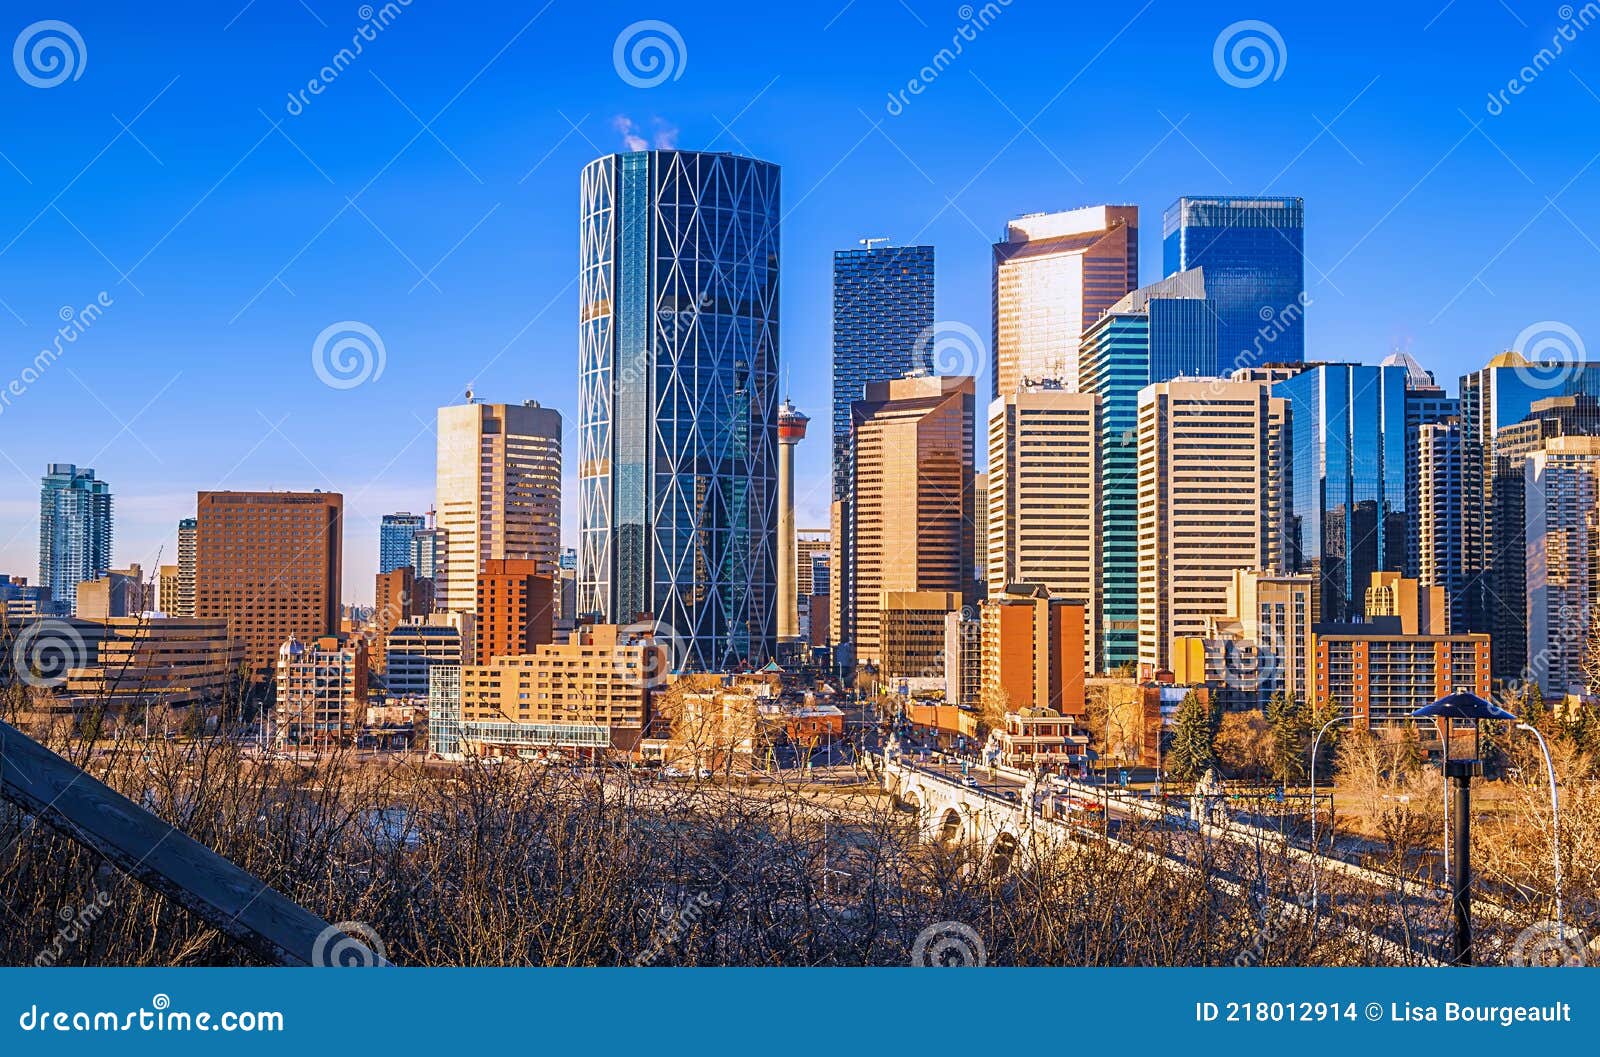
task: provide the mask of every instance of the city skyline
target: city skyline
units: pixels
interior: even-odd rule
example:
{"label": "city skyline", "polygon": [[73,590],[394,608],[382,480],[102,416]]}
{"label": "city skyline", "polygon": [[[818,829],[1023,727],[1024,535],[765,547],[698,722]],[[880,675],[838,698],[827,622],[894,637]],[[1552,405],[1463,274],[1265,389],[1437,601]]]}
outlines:
{"label": "city skyline", "polygon": [[[195,492],[214,488],[339,490],[348,497],[346,601],[369,601],[381,514],[429,507],[433,413],[473,384],[489,400],[540,400],[576,427],[574,178],[585,163],[634,139],[755,155],[786,172],[783,391],[815,418],[829,406],[828,259],[866,236],[937,247],[937,318],[966,324],[987,342],[990,246],[1022,213],[1125,200],[1143,208],[1140,283],[1160,280],[1160,212],[1184,194],[1294,194],[1307,200],[1307,359],[1376,361],[1397,347],[1409,350],[1449,388],[1541,320],[1589,333],[1594,311],[1561,276],[1588,265],[1593,173],[1572,143],[1544,132],[1590,99],[1591,65],[1580,48],[1502,113],[1485,112],[1482,69],[1517,69],[1549,34],[1509,16],[1492,40],[1456,12],[1419,14],[1417,36],[1440,63],[1410,63],[1323,13],[1291,13],[1274,20],[1294,60],[1282,77],[1245,91],[1211,69],[1211,46],[1227,19],[1178,24],[1157,10],[1086,14],[1082,41],[1048,78],[1023,73],[1043,15],[1009,6],[911,106],[884,105],[896,63],[913,75],[948,38],[945,11],[848,10],[834,21],[790,12],[765,72],[742,70],[727,29],[699,16],[674,21],[692,58],[681,75],[647,91],[620,78],[610,59],[618,32],[558,3],[536,20],[491,16],[474,31],[410,7],[327,92],[291,107],[280,86],[302,84],[350,34],[300,11],[245,11],[231,27],[152,20],[153,32],[196,44],[163,69],[111,44],[133,32],[130,15],[106,11],[76,22],[95,56],[86,76],[52,92],[8,85],[18,104],[0,123],[12,195],[1,209],[11,254],[27,254],[31,268],[8,279],[1,318],[20,366],[50,342],[57,309],[103,302],[103,311],[61,361],[0,411],[0,439],[15,486],[0,501],[0,569],[34,572],[31,510],[39,476],[52,461],[91,466],[118,491],[117,566],[169,564]],[[351,390],[325,387],[312,371],[308,351],[327,325],[363,319],[385,340],[384,373]],[[798,449],[798,522],[827,523],[827,446]],[[1098,106],[1119,92],[1130,120],[1096,131],[1094,152],[1065,151]],[[464,92],[425,84],[411,64],[426,49],[459,73]],[[1116,66],[1160,57],[1176,66],[1129,86]],[[884,55],[866,71],[846,61],[852,44],[870,40]],[[502,159],[491,141],[520,128],[528,151]],[[569,433],[563,493],[576,495],[576,437]],[[150,203],[134,222],[117,203],[130,189]],[[1316,36],[1349,43],[1341,54],[1294,44]],[[1501,195],[1504,215],[1482,212],[1478,185]],[[71,445],[51,426],[70,414],[83,424]],[[51,150],[33,150],[35,118],[54,131]],[[1420,269],[1404,246],[1445,248]],[[563,541],[575,543],[576,503],[565,503]],[[529,59],[571,86],[529,80]],[[449,102],[433,139],[407,111],[428,122]],[[405,207],[421,187],[431,208]]]}

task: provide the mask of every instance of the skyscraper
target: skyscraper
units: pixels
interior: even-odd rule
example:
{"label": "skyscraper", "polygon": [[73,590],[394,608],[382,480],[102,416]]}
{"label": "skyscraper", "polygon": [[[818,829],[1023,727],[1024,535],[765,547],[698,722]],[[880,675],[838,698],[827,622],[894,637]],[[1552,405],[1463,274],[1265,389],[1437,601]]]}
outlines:
{"label": "skyscraper", "polygon": [[1295,363],[1304,361],[1304,205],[1299,197],[1185,197],[1170,205],[1163,218],[1164,273],[1170,275],[1197,267],[1204,270],[1207,290],[1219,317],[1218,348],[1221,374],[1264,363]]}
{"label": "skyscraper", "polygon": [[1287,415],[1287,403],[1263,383],[1212,379],[1180,379],[1151,385],[1141,392],[1138,425],[1138,505],[1139,663],[1150,672],[1170,667],[1174,640],[1180,637],[1206,637],[1208,618],[1227,615],[1235,569],[1276,571],[1281,564],[1273,493],[1282,486],[1281,422]]}
{"label": "skyscraper", "polygon": [[1083,604],[1089,617],[1083,638],[1085,671],[1095,672],[1101,658],[1095,636],[1095,619],[1100,603],[1099,519],[1100,503],[1097,437],[1099,398],[1093,394],[1067,392],[1057,386],[1031,387],[999,398],[991,405],[988,424],[989,482],[987,497],[979,496],[987,511],[987,596],[994,599],[1004,593],[1008,585],[1027,583],[1044,588],[1048,594]]}
{"label": "skyscraper", "polygon": [[1096,206],[1049,214],[1032,214],[1009,222],[1003,240],[993,247],[993,397],[1016,391],[1024,381],[1057,380],[1070,390],[1078,388],[1080,339],[1109,308],[1138,285],[1138,211],[1136,206]]}
{"label": "skyscraper", "polygon": [[112,558],[112,495],[108,483],[96,479],[94,470],[67,464],[50,464],[40,486],[39,587],[50,589],[54,606],[63,615],[74,611],[78,583],[99,579],[109,571]]}
{"label": "skyscraper", "polygon": [[1272,386],[1273,394],[1287,399],[1290,420],[1289,467],[1288,556],[1290,571],[1320,575],[1318,620],[1341,623],[1359,620],[1364,615],[1365,591],[1374,571],[1404,572],[1407,552],[1406,369],[1355,364],[1318,364]]}
{"label": "skyscraper", "polygon": [[[1494,676],[1509,680],[1526,680],[1522,669],[1529,664],[1527,606],[1528,590],[1527,563],[1519,558],[1525,553],[1527,524],[1526,461],[1533,453],[1545,451],[1547,442],[1556,437],[1600,437],[1600,399],[1586,394],[1536,399],[1526,417],[1497,431],[1495,442],[1496,455],[1491,485],[1493,508],[1490,532],[1494,552],[1508,559],[1495,562],[1489,572],[1490,623]],[[1458,510],[1456,518],[1458,529],[1462,515]]]}
{"label": "skyscraper", "polygon": [[1516,350],[1494,356],[1485,367],[1461,376],[1459,388],[1461,416],[1467,460],[1464,471],[1463,556],[1467,627],[1461,630],[1490,633],[1497,620],[1522,619],[1521,598],[1497,601],[1493,586],[1496,549],[1492,520],[1498,431],[1527,417],[1537,399],[1578,394],[1600,395],[1600,363],[1532,363]]}
{"label": "skyscraper", "polygon": [[476,606],[478,577],[484,562],[510,558],[536,561],[540,573],[553,580],[559,573],[562,421],[559,412],[531,401],[520,405],[471,402],[467,403],[443,407],[438,410],[438,448],[436,478],[436,518],[444,540],[443,568],[435,574],[435,608],[469,612]]}
{"label": "skyscraper", "polygon": [[175,601],[170,608],[163,599],[162,605],[171,616],[194,616],[195,604],[197,537],[197,521],[193,518],[187,518],[180,521],[178,528],[178,555],[179,577]]}
{"label": "skyscraper", "polygon": [[1098,518],[1101,582],[1099,609],[1089,611],[1101,655],[1089,669],[1109,672],[1134,661],[1138,654],[1137,429],[1139,394],[1146,385],[1182,377],[1213,376],[1217,368],[1215,312],[1206,296],[1203,275],[1198,269],[1180,273],[1124,296],[1086,332],[1081,344],[1078,389],[1099,396],[1098,447],[1101,507]]}
{"label": "skyscraper", "polygon": [[867,383],[901,377],[916,368],[933,369],[930,363],[917,363],[919,338],[926,343],[935,322],[934,246],[874,247],[860,249],[835,251],[833,262],[833,333],[832,390],[833,498],[844,498],[849,492],[849,433],[851,404],[862,399]]}
{"label": "skyscraper", "polygon": [[[847,553],[852,573],[841,587],[852,594],[842,640],[854,643],[856,661],[883,665],[885,647],[883,612],[891,594],[928,592],[954,594],[958,609],[973,593],[971,566],[975,543],[973,465],[975,390],[972,377],[921,376],[867,384],[865,399],[854,405],[852,418],[856,461],[852,506],[856,513],[856,530]],[[938,619],[941,644],[943,618]]]}
{"label": "skyscraper", "polygon": [[735,155],[660,150],[608,155],[586,165],[581,180],[579,368],[579,609],[623,625],[649,613],[673,634],[687,668],[718,669],[771,656],[776,636],[777,449],[780,172],[774,164]]}
{"label": "skyscraper", "polygon": [[196,503],[196,617],[226,620],[231,637],[245,640],[247,663],[259,677],[269,672],[285,643],[295,638],[303,642],[338,633],[341,613],[342,537],[342,496],[335,492],[200,492]]}
{"label": "skyscraper", "polygon": [[388,573],[403,566],[412,565],[412,542],[415,535],[427,528],[425,516],[404,512],[383,514],[380,523],[379,559],[378,574]]}
{"label": "skyscraper", "polygon": [[1526,617],[1529,676],[1546,694],[1561,695],[1574,688],[1592,689],[1582,669],[1600,591],[1600,478],[1600,438],[1575,436],[1552,437],[1525,459],[1525,535]]}
{"label": "skyscraper", "polygon": [[[1449,397],[1429,372],[1407,353],[1395,352],[1382,360],[1380,366],[1403,368],[1406,373],[1406,508],[1413,516],[1408,519],[1406,576],[1421,579],[1420,567],[1424,543],[1417,514],[1421,507],[1423,482],[1419,475],[1421,430],[1424,425],[1447,422],[1459,416],[1460,403],[1457,398]],[[1441,582],[1421,578],[1424,585],[1447,586]],[[1454,592],[1447,588],[1447,597],[1454,598]],[[1459,537],[1455,545],[1459,549]]]}
{"label": "skyscraper", "polygon": [[[1416,450],[1415,499],[1408,512],[1411,525],[1410,538],[1415,541],[1415,578],[1422,587],[1443,589],[1453,629],[1465,626],[1465,596],[1462,590],[1462,523],[1464,455],[1463,430],[1458,419],[1420,423],[1413,444]],[[1495,641],[1495,654],[1500,652],[1499,640]]]}

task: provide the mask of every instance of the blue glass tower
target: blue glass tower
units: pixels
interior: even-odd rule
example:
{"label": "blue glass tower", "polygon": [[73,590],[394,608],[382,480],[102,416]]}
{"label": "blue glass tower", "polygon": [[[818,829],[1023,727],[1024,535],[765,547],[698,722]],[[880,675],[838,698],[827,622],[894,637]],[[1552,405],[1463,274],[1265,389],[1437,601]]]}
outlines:
{"label": "blue glass tower", "polygon": [[835,251],[833,269],[833,373],[832,377],[833,497],[840,500],[850,495],[849,447],[851,404],[863,399],[867,383],[897,379],[916,367],[931,368],[929,363],[918,364],[917,340],[934,325],[934,247],[908,246]]}
{"label": "blue glass tower", "polygon": [[1109,672],[1137,660],[1138,606],[1137,533],[1137,426],[1139,393],[1145,386],[1183,376],[1212,376],[1217,370],[1217,319],[1201,271],[1192,269],[1122,297],[1084,336],[1080,344],[1079,390],[1101,396],[1097,436],[1101,475],[1101,612],[1092,618],[1099,621],[1100,670]]}
{"label": "blue glass tower", "polygon": [[1181,197],[1165,213],[1163,226],[1164,270],[1167,275],[1198,267],[1204,269],[1207,293],[1214,302],[1219,321],[1218,352],[1221,373],[1267,363],[1299,363],[1304,361],[1304,201],[1296,197],[1237,198]]}
{"label": "blue glass tower", "polygon": [[41,482],[39,565],[38,587],[50,589],[54,608],[63,615],[74,611],[77,584],[106,576],[112,560],[112,495],[108,483],[96,479],[94,470],[69,464],[50,464]]}
{"label": "blue glass tower", "polygon": [[586,165],[581,177],[579,368],[580,534],[578,568],[579,611],[624,625],[649,614],[669,638],[677,667],[713,671],[768,659],[775,647],[780,173],[774,164],[727,154],[659,150],[608,155]]}
{"label": "blue glass tower", "polygon": [[383,574],[405,566],[412,566],[415,572],[412,547],[413,537],[426,528],[426,516],[405,512],[383,515],[380,522],[379,559],[378,573]]}
{"label": "blue glass tower", "polygon": [[1320,576],[1320,621],[1338,623],[1365,619],[1365,593],[1374,571],[1405,572],[1408,540],[1407,479],[1407,369],[1401,366],[1319,364],[1273,384],[1273,393],[1289,401],[1288,473],[1291,481],[1286,548],[1292,571]]}

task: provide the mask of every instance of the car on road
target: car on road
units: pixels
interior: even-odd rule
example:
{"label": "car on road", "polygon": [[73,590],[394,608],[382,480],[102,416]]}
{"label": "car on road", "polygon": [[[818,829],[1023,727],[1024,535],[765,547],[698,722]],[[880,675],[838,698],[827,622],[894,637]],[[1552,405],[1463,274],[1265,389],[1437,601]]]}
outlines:
{"label": "car on road", "polygon": [[973,788],[977,788],[980,784],[977,778],[971,776],[967,776],[962,781],[962,785]]}

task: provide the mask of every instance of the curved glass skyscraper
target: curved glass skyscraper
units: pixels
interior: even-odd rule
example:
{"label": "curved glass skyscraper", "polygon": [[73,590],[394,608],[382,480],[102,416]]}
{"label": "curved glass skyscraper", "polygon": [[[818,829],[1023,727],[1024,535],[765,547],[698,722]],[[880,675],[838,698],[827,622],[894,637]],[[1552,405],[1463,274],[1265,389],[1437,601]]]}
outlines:
{"label": "curved glass skyscraper", "polygon": [[775,645],[777,482],[777,407],[780,173],[772,163],[725,154],[661,150],[608,155],[586,165],[581,180],[580,366],[580,487],[579,610],[624,625],[650,613],[674,639],[675,663],[691,669],[714,670],[769,658]]}

